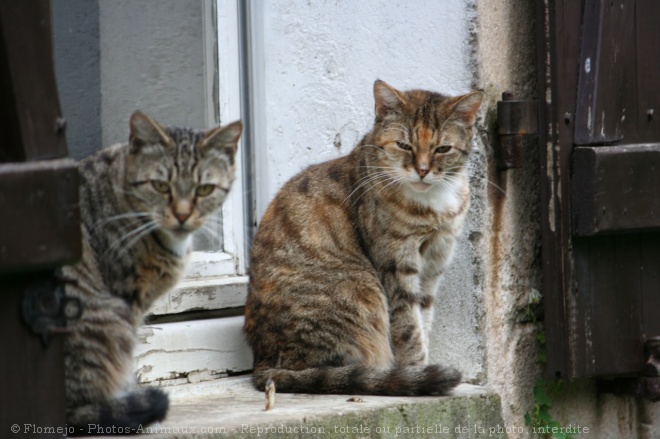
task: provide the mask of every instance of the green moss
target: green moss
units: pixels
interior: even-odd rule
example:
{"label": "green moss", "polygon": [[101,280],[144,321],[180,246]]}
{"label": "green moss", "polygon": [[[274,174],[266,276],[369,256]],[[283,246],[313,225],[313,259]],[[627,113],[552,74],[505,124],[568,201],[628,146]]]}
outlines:
{"label": "green moss", "polygon": [[370,410],[366,402],[364,410],[357,413],[338,414],[306,419],[298,423],[264,424],[260,426],[253,426],[251,430],[234,430],[214,437],[257,437],[265,439],[288,437],[289,438],[389,438],[393,437],[412,438],[426,438],[433,437],[462,439],[473,438],[507,438],[506,427],[502,421],[500,399],[496,394],[439,398],[434,400],[424,400],[414,403]]}

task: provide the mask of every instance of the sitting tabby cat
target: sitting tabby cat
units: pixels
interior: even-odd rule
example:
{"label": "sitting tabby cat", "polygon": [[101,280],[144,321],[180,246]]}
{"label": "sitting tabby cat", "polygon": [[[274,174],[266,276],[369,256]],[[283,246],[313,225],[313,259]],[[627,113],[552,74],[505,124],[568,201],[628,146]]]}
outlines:
{"label": "sitting tabby cat", "polygon": [[71,332],[65,342],[67,421],[79,434],[85,432],[89,425],[134,428],[165,418],[169,403],[167,395],[158,388],[138,388],[134,385],[132,352],[137,329],[145,312],[156,299],[172,288],[181,276],[190,247],[191,233],[203,226],[205,220],[220,207],[229,190],[235,175],[234,159],[242,127],[241,122],[203,132],[186,129],[164,127],[139,111],[131,116],[129,143],[104,149],[80,162],[79,169],[81,177],[80,202],[82,222],[83,254],[80,262],[63,268],[62,276],[66,283],[66,296],[81,299],[83,310],[82,318],[70,324]]}
{"label": "sitting tabby cat", "polygon": [[244,330],[255,357],[254,382],[259,390],[271,379],[280,392],[381,394],[386,395],[442,395],[460,383],[461,374],[453,368],[427,364],[434,296],[441,276],[448,264],[469,205],[469,186],[465,168],[471,147],[472,130],[483,96],[480,91],[453,98],[422,90],[401,92],[378,80],[374,85],[376,124],[348,156],[309,167],[289,181],[271,202],[256,233],[250,255],[250,279]]}

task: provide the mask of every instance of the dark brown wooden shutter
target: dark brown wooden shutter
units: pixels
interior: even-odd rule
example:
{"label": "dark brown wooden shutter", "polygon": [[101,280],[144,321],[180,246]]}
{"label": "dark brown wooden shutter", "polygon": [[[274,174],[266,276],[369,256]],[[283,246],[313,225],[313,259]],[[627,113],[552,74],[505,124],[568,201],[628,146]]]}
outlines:
{"label": "dark brown wooden shutter", "polygon": [[[79,259],[81,250],[78,205],[78,183],[75,163],[68,159],[64,135],[64,121],[61,116],[53,69],[51,50],[50,5],[48,0],[0,1],[0,310],[0,339],[3,349],[0,372],[0,437],[62,437],[65,426],[64,370],[62,337],[53,337],[52,331],[62,319],[56,294],[58,283],[53,271],[59,266]],[[24,311],[32,317],[33,329],[26,324]]]}
{"label": "dark brown wooden shutter", "polygon": [[606,0],[550,0],[538,2],[539,96],[546,97],[540,116],[540,132],[542,173],[544,289],[549,372],[555,376],[572,377],[643,376],[647,355],[645,343],[660,334],[660,318],[654,317],[660,310],[660,55],[660,3],[654,0],[618,1]]}

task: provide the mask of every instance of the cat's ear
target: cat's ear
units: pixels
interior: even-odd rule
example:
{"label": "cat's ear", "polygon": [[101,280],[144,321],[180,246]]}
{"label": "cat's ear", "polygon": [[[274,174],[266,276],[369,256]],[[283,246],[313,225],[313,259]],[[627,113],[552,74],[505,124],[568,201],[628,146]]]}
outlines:
{"label": "cat's ear", "polygon": [[472,127],[476,120],[476,116],[482,102],[484,95],[484,93],[480,91],[474,91],[463,96],[459,97],[457,101],[454,105],[453,112],[450,119],[466,127]]}
{"label": "cat's ear", "polygon": [[233,163],[234,157],[237,149],[237,145],[243,130],[243,123],[239,120],[222,127],[212,129],[206,132],[198,147],[203,151],[211,149],[219,150],[228,155]]}
{"label": "cat's ear", "polygon": [[402,93],[392,87],[383,81],[377,79],[374,84],[374,91],[375,109],[376,117],[380,119],[387,115],[390,112],[400,112],[403,108],[405,104],[405,99]]}
{"label": "cat's ear", "polygon": [[167,135],[165,128],[159,124],[154,120],[140,111],[136,111],[131,115],[130,122],[130,129],[129,142],[132,150],[137,150],[145,144],[155,144],[172,145],[173,143],[169,135]]}

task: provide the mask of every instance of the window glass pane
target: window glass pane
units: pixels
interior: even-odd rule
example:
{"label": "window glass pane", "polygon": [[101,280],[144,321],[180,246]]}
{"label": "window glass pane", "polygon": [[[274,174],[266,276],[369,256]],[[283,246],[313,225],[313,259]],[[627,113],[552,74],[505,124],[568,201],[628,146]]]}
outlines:
{"label": "window glass pane", "polygon": [[193,249],[196,251],[212,252],[223,248],[223,239],[222,212],[220,211],[215,215],[208,219],[204,227],[193,236]]}
{"label": "window glass pane", "polygon": [[[127,140],[130,114],[139,109],[164,124],[195,127],[199,129],[217,125],[218,111],[217,33],[212,20],[208,20],[205,14],[213,14],[208,9],[212,3],[201,0],[162,0],[150,2],[136,2],[132,0],[115,0],[111,2],[99,2],[84,0],[60,0],[53,3],[53,25],[56,71],[63,114],[68,121],[67,138],[71,155],[76,158],[82,158],[103,147]],[[222,212],[209,220],[208,226],[194,237],[194,250],[207,252],[218,251],[223,248]]]}

